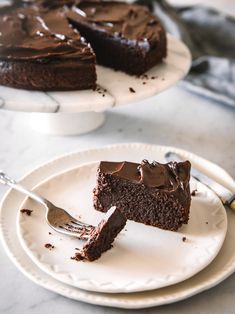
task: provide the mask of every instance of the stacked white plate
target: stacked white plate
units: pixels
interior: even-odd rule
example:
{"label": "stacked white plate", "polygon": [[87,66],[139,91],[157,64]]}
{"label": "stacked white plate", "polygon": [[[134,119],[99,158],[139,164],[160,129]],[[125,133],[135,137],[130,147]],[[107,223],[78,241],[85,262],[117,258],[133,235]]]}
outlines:
{"label": "stacked white plate", "polygon": [[[214,193],[203,185],[191,179],[191,189],[197,189],[196,196],[192,198],[192,203],[189,224],[183,227],[177,232],[170,232],[128,221],[126,227],[118,236],[111,250],[103,254],[101,258],[94,262],[77,262],[70,259],[82,243],[76,239],[63,236],[51,230],[46,224],[44,209],[17,192],[10,190],[3,199],[1,206],[1,234],[4,246],[8,254],[17,267],[29,278],[38,284],[50,290],[70,298],[94,304],[125,308],[144,308],[174,302],[188,297],[211,287],[217,284],[234,272],[235,268],[235,254],[233,248],[233,244],[235,240],[235,217],[230,211],[226,212],[220,201]],[[96,224],[102,219],[103,214],[95,211],[92,205],[92,190],[95,184],[96,172],[98,161],[103,160],[126,160],[139,162],[143,159],[164,161],[164,154],[169,150],[176,151],[189,160],[206,174],[211,176],[231,190],[235,191],[235,183],[225,171],[210,162],[188,152],[173,148],[140,144],[120,144],[99,149],[80,152],[60,157],[39,167],[24,177],[21,182],[28,187],[43,195],[59,206],[65,208],[75,217],[81,216],[82,220],[89,223]],[[19,213],[19,208],[29,208],[33,210],[31,217]],[[49,250],[45,248],[45,243],[51,243],[55,249]],[[17,225],[9,232],[8,225]]]}

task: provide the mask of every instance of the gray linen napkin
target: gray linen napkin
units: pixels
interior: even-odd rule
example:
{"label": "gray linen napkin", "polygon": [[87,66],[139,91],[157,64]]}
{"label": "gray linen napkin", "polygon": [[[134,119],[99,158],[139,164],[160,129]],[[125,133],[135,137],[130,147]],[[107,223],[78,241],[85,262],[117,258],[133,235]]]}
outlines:
{"label": "gray linen napkin", "polygon": [[192,66],[188,75],[185,79],[183,85],[195,92],[199,93],[205,96],[228,105],[235,107],[235,19],[212,9],[202,6],[196,6],[176,8],[170,5],[164,0],[138,0],[137,3],[148,5],[161,21],[167,31],[183,41],[191,51],[193,59]]}

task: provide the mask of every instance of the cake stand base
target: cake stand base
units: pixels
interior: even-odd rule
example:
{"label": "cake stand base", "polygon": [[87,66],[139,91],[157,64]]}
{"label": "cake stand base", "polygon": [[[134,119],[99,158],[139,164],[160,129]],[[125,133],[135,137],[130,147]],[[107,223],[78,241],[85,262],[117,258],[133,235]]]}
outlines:
{"label": "cake stand base", "polygon": [[32,129],[38,132],[51,135],[77,135],[89,132],[98,128],[104,123],[105,119],[105,114],[102,112],[83,112],[81,113],[54,113],[56,114],[48,113],[34,113],[30,114],[30,125]]}

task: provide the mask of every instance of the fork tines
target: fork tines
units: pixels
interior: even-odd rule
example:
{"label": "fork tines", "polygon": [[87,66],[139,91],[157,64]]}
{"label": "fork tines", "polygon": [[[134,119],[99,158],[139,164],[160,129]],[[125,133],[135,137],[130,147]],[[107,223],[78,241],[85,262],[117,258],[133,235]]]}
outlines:
{"label": "fork tines", "polygon": [[93,228],[92,226],[88,225],[80,224],[73,221],[69,222],[71,223],[67,223],[63,225],[58,226],[61,227],[59,228],[66,230],[70,232],[76,233],[78,238],[84,238],[84,236],[89,236]]}

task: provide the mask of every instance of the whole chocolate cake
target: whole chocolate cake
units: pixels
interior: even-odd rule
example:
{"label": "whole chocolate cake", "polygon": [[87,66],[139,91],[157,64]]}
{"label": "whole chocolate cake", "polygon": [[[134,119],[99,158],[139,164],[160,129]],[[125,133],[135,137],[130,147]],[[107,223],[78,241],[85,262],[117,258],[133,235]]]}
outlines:
{"label": "whole chocolate cake", "polygon": [[79,260],[84,260],[93,261],[99,258],[103,252],[107,251],[107,250],[111,249],[114,240],[118,234],[124,227],[126,223],[126,219],[124,215],[117,209],[110,209],[109,216],[102,220],[97,227],[93,229],[88,240],[83,247],[81,251],[77,252],[72,259]]}
{"label": "whole chocolate cake", "polygon": [[146,7],[135,4],[130,4],[119,2],[107,1],[81,1],[79,4],[75,5],[68,11],[67,15],[71,23],[78,28],[79,31],[90,43],[95,52],[98,63],[115,69],[124,71],[130,74],[140,75],[161,61],[166,55],[166,34],[159,22],[149,11]]}
{"label": "whole chocolate cake", "polygon": [[133,74],[141,74],[162,60],[166,55],[166,40],[165,33],[160,24],[145,7],[133,4],[115,2],[64,0],[37,0],[33,1],[15,0],[12,5],[0,8],[0,84],[12,87],[35,90],[74,90],[95,88],[96,80],[95,62],[97,57],[98,63]]}
{"label": "whole chocolate cake", "polygon": [[191,166],[189,160],[181,163],[172,162],[165,164],[161,164],[156,162],[150,163],[145,160],[140,164],[128,162],[101,162],[97,174],[97,185],[94,191],[94,206],[96,210],[106,212],[111,206],[115,206],[124,214],[127,219],[168,230],[176,231],[184,224],[188,223],[191,199],[189,183]]}

